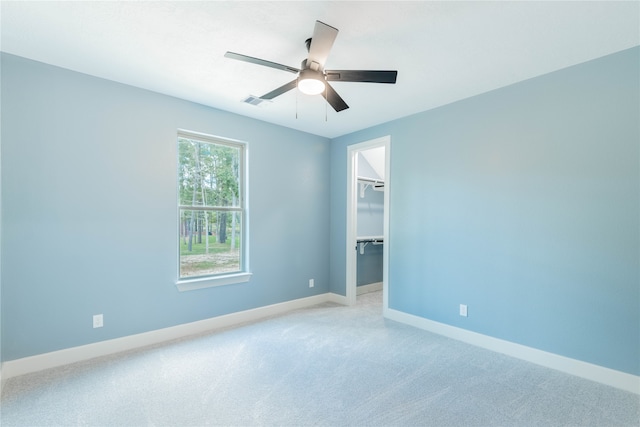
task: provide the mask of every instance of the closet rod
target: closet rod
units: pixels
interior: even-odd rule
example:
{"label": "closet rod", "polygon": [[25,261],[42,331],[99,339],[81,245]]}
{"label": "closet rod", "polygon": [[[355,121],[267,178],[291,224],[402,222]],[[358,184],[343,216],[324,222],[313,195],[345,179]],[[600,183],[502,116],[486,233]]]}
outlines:
{"label": "closet rod", "polygon": [[384,180],[380,179],[371,178],[360,176],[358,176],[357,179],[359,181],[372,183],[376,185],[384,185]]}
{"label": "closet rod", "polygon": [[359,237],[361,238],[357,238],[357,243],[384,243],[384,238],[382,237]]}

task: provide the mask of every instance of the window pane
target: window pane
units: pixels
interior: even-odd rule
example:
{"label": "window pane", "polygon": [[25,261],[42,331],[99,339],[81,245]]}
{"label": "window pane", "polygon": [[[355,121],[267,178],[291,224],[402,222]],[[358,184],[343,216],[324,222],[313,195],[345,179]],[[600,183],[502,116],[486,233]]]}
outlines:
{"label": "window pane", "polygon": [[241,212],[235,211],[209,211],[180,209],[180,230],[179,237],[180,259],[180,278],[194,277],[235,272],[241,271]]}
{"label": "window pane", "polygon": [[178,171],[179,205],[218,207],[241,207],[239,188],[240,158],[240,147],[200,141],[179,136],[178,141],[179,169]]}

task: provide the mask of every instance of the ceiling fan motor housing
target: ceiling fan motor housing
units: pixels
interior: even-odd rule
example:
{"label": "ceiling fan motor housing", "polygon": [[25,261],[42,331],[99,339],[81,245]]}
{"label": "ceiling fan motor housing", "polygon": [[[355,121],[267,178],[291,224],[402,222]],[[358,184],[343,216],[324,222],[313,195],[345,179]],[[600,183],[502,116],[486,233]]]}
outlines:
{"label": "ceiling fan motor housing", "polygon": [[306,58],[302,60],[301,65],[301,70],[310,69],[316,71],[324,72],[323,71],[323,67],[319,63],[314,61],[310,61],[310,60]]}

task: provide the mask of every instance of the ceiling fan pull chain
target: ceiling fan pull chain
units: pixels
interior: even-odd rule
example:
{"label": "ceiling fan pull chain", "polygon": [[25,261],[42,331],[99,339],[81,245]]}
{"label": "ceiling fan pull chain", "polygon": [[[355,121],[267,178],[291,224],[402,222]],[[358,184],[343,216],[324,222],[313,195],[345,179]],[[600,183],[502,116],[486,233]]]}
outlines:
{"label": "ceiling fan pull chain", "polygon": [[[325,122],[328,122],[328,102],[325,102]],[[327,84],[325,84],[325,99],[327,99]]]}

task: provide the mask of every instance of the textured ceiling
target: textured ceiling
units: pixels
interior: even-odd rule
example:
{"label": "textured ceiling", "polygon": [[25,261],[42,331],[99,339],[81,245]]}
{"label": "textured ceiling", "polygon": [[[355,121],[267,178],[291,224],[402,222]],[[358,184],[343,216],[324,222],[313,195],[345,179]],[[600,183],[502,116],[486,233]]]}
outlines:
{"label": "textured ceiling", "polygon": [[[180,1],[146,2],[15,2],[1,1],[1,51],[166,94],[322,136],[333,137],[432,108],[631,47],[640,45],[640,3],[636,1],[506,2],[385,2],[341,1],[255,2],[233,1],[190,2]],[[332,84],[351,108],[336,114],[320,96],[309,97],[294,90],[257,107],[240,102],[249,95],[262,95],[294,78],[290,73],[224,58],[227,50],[296,67],[306,56],[305,39],[311,36],[316,19],[340,29],[326,65],[327,69],[396,69],[399,73],[396,85],[336,82]]]}

